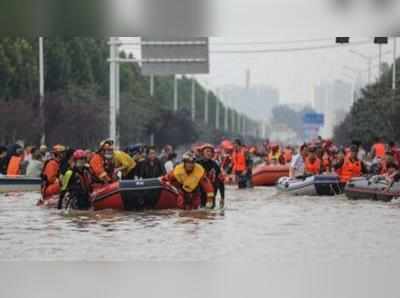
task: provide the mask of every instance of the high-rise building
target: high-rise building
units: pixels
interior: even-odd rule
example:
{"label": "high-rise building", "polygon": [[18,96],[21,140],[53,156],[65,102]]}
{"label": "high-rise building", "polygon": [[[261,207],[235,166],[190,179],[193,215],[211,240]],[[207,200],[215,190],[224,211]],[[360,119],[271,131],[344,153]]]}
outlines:
{"label": "high-rise building", "polygon": [[252,85],[248,88],[248,86],[242,87],[233,85],[230,85],[219,88],[223,96],[225,103],[237,110],[255,119],[263,121],[270,119],[272,110],[275,106],[279,105],[279,90],[266,85]]}
{"label": "high-rise building", "polygon": [[321,132],[324,137],[332,137],[334,127],[344,120],[345,115],[349,112],[353,102],[353,86],[350,84],[340,80],[336,80],[332,82],[324,82],[314,87],[314,108],[316,111],[325,115],[325,125]]}

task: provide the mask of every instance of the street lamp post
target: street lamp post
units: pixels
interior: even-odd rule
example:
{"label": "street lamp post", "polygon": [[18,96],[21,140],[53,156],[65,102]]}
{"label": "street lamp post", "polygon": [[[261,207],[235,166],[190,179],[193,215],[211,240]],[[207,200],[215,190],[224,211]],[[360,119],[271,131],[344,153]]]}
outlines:
{"label": "street lamp post", "polygon": [[45,123],[44,101],[45,100],[44,95],[44,56],[43,41],[43,37],[39,37],[39,93],[40,97],[39,106],[39,114],[41,130],[42,135],[41,136],[40,143],[44,146],[46,142]]}
{"label": "street lamp post", "polygon": [[393,67],[392,84],[392,88],[394,92],[396,89],[396,68],[397,44],[397,38],[395,37],[393,37]]}

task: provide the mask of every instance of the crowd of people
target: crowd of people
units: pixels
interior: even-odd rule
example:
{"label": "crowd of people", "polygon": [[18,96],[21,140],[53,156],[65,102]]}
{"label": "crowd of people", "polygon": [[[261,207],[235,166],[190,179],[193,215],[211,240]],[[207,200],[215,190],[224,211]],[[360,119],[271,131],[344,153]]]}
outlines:
{"label": "crowd of people", "polygon": [[308,176],[329,173],[336,173],[344,185],[352,178],[368,174],[381,175],[391,182],[399,179],[400,150],[393,142],[385,143],[381,138],[377,138],[375,143],[368,152],[360,142],[354,141],[350,146],[338,147],[329,140],[319,139],[296,148],[291,146],[283,146],[266,141],[263,145],[247,146],[238,139],[234,141],[225,140],[216,147],[210,144],[197,144],[179,158],[172,147],[167,144],[159,155],[155,147],[141,144],[130,145],[123,150],[117,150],[112,140],[103,140],[96,151],[79,149],[75,150],[62,145],[55,145],[50,150],[45,146],[36,147],[17,144],[9,146],[0,146],[0,174],[11,176],[23,175],[42,179],[42,195],[44,200],[55,195],[60,195],[59,208],[62,208],[63,198],[67,195],[74,198],[75,209],[90,209],[90,195],[96,185],[113,183],[119,180],[130,180],[156,178],[165,183],[169,183],[177,188],[183,195],[182,208],[216,207],[216,198],[219,193],[219,205],[223,207],[225,199],[225,183],[234,182],[241,188],[251,187],[252,169],[260,163],[274,166],[281,165],[289,167],[289,176],[294,179],[300,179]]}

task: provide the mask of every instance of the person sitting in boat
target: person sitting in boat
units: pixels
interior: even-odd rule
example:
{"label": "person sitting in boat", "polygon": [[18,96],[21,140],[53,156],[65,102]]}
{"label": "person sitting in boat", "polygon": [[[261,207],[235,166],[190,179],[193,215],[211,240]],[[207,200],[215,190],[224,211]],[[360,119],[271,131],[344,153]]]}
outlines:
{"label": "person sitting in boat", "polygon": [[142,179],[154,178],[158,178],[165,175],[166,173],[165,169],[161,162],[157,156],[156,148],[152,146],[147,148],[146,158],[141,164],[139,169],[138,170],[138,177]]}
{"label": "person sitting in boat", "polygon": [[350,155],[347,159],[346,156],[342,161],[335,164],[335,169],[337,169],[339,174],[341,183],[344,184],[351,180],[353,178],[357,177],[361,177],[362,175],[367,173],[367,171],[366,167],[363,162],[358,159],[358,148],[355,146],[351,146],[350,149]]}
{"label": "person sitting in boat", "polygon": [[386,152],[386,146],[382,137],[377,137],[373,146],[372,145],[371,153],[374,158],[383,158]]}
{"label": "person sitting in boat", "polygon": [[[215,149],[213,145],[209,144],[204,144],[200,149],[201,154],[202,156],[198,163],[205,169],[207,177],[208,177],[214,188],[214,192],[213,203],[212,208],[215,208],[216,203],[215,201],[217,192],[219,191],[221,196],[220,201],[220,206],[222,209],[224,205],[225,195],[225,191],[224,176],[222,173],[220,164],[214,159]],[[205,193],[202,193],[202,199],[201,204],[203,207],[206,205],[207,197]]]}
{"label": "person sitting in boat", "polygon": [[309,153],[305,160],[305,174],[306,176],[310,176],[319,175],[321,172],[321,161],[318,156],[317,153],[316,148],[312,147],[310,148],[309,149]]}
{"label": "person sitting in boat", "polygon": [[7,174],[7,168],[8,164],[7,155],[7,147],[5,146],[0,145],[0,174],[5,175]]}
{"label": "person sitting in boat", "polygon": [[188,152],[183,155],[181,164],[177,165],[173,171],[168,175],[163,177],[161,180],[172,184],[180,190],[181,194],[178,199],[178,207],[182,209],[196,209],[200,207],[201,203],[201,191],[206,192],[207,200],[206,207],[210,208],[213,206],[214,190],[212,184],[208,178],[204,169],[200,164],[196,163],[192,152]]}
{"label": "person sitting in boat", "polygon": [[7,176],[17,176],[22,174],[21,169],[22,171],[22,165],[24,157],[24,151],[22,147],[18,144],[14,144],[9,151],[9,159],[7,169]]}
{"label": "person sitting in boat", "polygon": [[95,153],[93,155],[89,163],[91,172],[94,178],[94,183],[111,183],[118,180],[118,178],[115,173],[115,169],[113,157],[114,157],[114,142],[111,140],[105,140],[100,143],[99,150]]}
{"label": "person sitting in boat", "polygon": [[134,179],[138,179],[140,174],[139,172],[142,165],[145,160],[145,147],[144,145],[139,143],[139,144],[130,145],[126,148],[126,152],[132,157],[136,164],[134,171],[134,172],[130,175],[134,177]]}
{"label": "person sitting in boat", "polygon": [[238,138],[234,143],[234,150],[232,155],[233,171],[237,179],[239,188],[246,188],[251,187],[251,176],[252,162],[247,152],[245,147]]}
{"label": "person sitting in boat", "polygon": [[400,174],[398,165],[394,162],[390,162],[388,163],[387,164],[387,170],[385,174],[383,176],[387,181],[390,186],[395,182],[399,181],[400,179]]}
{"label": "person sitting in boat", "polygon": [[42,181],[42,186],[41,190],[42,194],[42,198],[45,200],[49,198],[54,195],[58,194],[60,191],[60,162],[64,159],[66,150],[65,146],[61,145],[55,145],[51,153],[52,157],[44,163],[43,168],[41,175]]}
{"label": "person sitting in boat", "polygon": [[289,169],[289,177],[293,179],[300,179],[305,177],[305,160],[307,157],[308,153],[308,149],[306,144],[303,144],[300,148],[299,153],[294,156],[291,162]]}
{"label": "person sitting in boat", "polygon": [[322,152],[321,161],[321,172],[326,173],[330,173],[332,170],[332,157],[333,153],[329,150],[330,149],[324,148]]}
{"label": "person sitting in boat", "polygon": [[120,171],[122,180],[133,180],[135,176],[135,172],[136,164],[135,160],[128,154],[122,151],[116,150],[114,150],[113,155],[115,170],[115,172],[119,173]]}
{"label": "person sitting in boat", "polygon": [[166,174],[168,174],[172,172],[176,164],[177,153],[173,152],[171,153],[170,153],[167,159],[167,160],[164,165],[164,168],[166,172]]}
{"label": "person sitting in boat", "polygon": [[49,151],[47,146],[46,145],[42,145],[40,146],[41,160],[44,162],[50,159],[51,159],[51,153]]}
{"label": "person sitting in boat", "polygon": [[43,165],[42,156],[39,148],[37,147],[32,147],[31,152],[31,159],[28,163],[26,171],[26,176],[31,177],[38,178],[42,177],[41,176]]}
{"label": "person sitting in boat", "polygon": [[61,193],[59,202],[58,207],[60,209],[64,207],[81,210],[88,210],[91,206],[90,199],[90,195],[92,191],[92,177],[89,169],[86,152],[83,150],[79,149],[74,151],[72,160],[71,161],[70,167],[66,172],[63,178]]}
{"label": "person sitting in boat", "polygon": [[293,149],[290,145],[286,146],[283,152],[283,156],[284,158],[285,164],[290,164],[292,160],[293,156]]}
{"label": "person sitting in boat", "polygon": [[285,164],[285,159],[283,153],[281,153],[280,146],[277,144],[271,144],[270,147],[269,153],[267,157],[267,164],[277,165],[280,164],[282,165]]}

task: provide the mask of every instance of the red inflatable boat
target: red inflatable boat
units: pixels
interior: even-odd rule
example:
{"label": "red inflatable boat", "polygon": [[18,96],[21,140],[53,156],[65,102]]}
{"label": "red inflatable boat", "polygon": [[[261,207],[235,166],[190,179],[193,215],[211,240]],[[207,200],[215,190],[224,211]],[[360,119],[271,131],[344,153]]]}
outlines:
{"label": "red inflatable boat", "polygon": [[284,177],[289,175],[289,166],[285,165],[270,165],[262,164],[253,169],[252,180],[253,186],[274,186],[278,182],[279,178]]}
{"label": "red inflatable boat", "polygon": [[95,188],[91,196],[92,205],[95,210],[109,209],[126,210],[130,211],[148,209],[174,209],[178,208],[177,200],[178,198],[178,193],[176,189],[169,185],[162,183],[157,179],[146,179],[144,180],[124,180]]}

